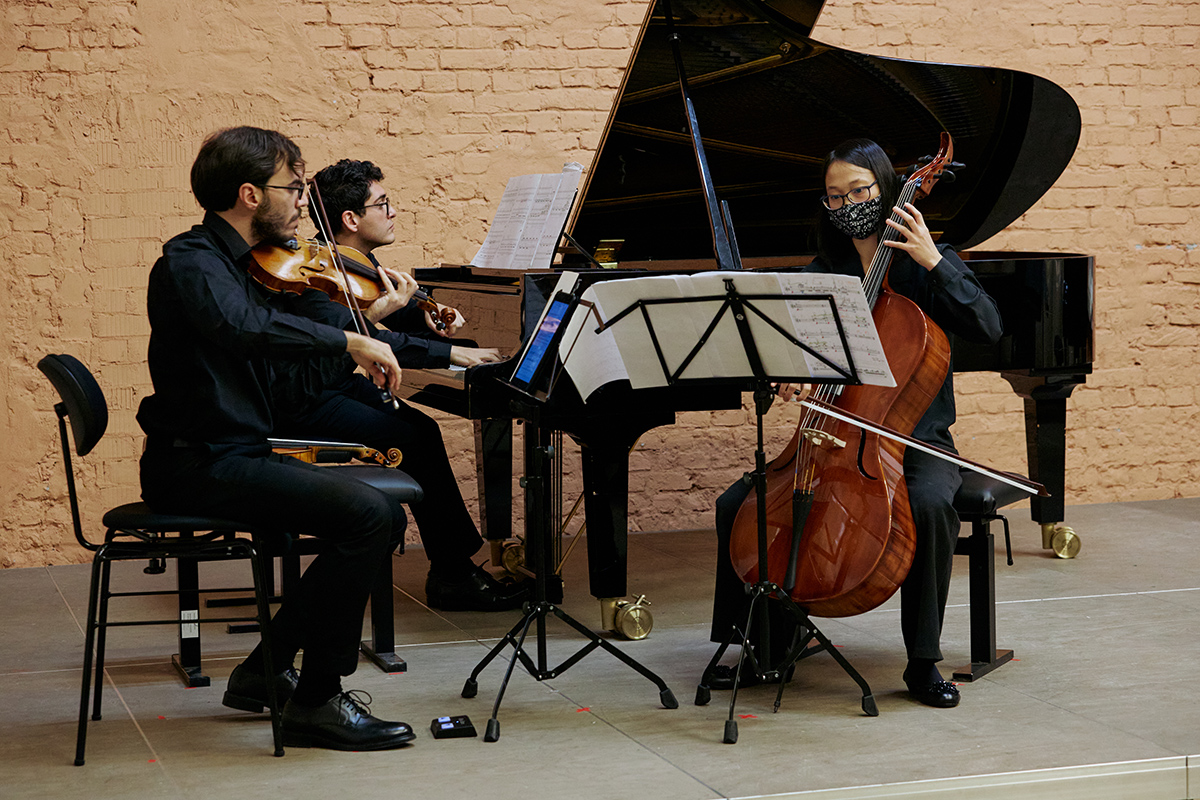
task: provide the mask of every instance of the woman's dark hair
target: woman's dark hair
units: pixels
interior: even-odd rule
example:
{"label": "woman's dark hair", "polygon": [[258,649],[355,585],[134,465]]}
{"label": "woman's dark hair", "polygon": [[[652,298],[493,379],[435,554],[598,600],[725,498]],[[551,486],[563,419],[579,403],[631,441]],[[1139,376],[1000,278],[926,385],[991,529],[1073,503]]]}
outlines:
{"label": "woman's dark hair", "polygon": [[239,188],[244,184],[262,185],[268,183],[280,166],[285,164],[298,173],[302,172],[304,165],[299,147],[283,134],[265,129],[244,126],[224,129],[211,134],[204,142],[192,166],[191,183],[193,194],[206,211],[227,211],[235,206]]}
{"label": "woman's dark hair", "polygon": [[[331,229],[328,235],[335,236],[343,229],[342,216],[345,211],[361,212],[370,196],[370,184],[383,180],[383,174],[379,167],[369,161],[358,161],[343,159],[317,172],[314,176]],[[319,213],[315,207],[316,199],[314,195],[311,199],[310,215],[315,221],[319,221]]]}
{"label": "woman's dark hair", "polygon": [[[891,161],[881,147],[873,141],[863,138],[855,138],[841,143],[826,156],[822,166],[821,177],[823,182],[830,165],[836,160],[869,170],[878,182],[883,212],[876,233],[881,235],[886,226],[885,221],[891,214],[891,210],[896,204],[903,184],[896,174]],[[827,214],[823,210],[819,217],[817,243],[818,254],[825,260],[831,263],[845,259],[856,254],[851,239],[834,227]]]}

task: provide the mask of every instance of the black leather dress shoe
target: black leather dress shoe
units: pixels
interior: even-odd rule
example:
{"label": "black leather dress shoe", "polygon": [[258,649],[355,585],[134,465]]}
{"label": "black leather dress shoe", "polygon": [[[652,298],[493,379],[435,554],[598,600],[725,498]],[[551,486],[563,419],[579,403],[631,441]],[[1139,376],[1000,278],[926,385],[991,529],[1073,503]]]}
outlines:
{"label": "black leather dress shoe", "polygon": [[430,573],[425,586],[427,602],[431,608],[448,611],[499,611],[519,608],[529,596],[529,587],[525,584],[504,584],[497,581],[484,567],[475,567],[467,576],[457,581],[447,580]]}
{"label": "black leather dress shoe", "polygon": [[352,751],[384,750],[399,747],[414,739],[415,735],[410,726],[404,723],[381,720],[371,715],[368,708],[370,696],[365,693],[367,700],[361,703],[355,696],[359,692],[340,692],[323,705],[315,708],[304,707],[290,700],[284,707],[281,717],[283,745],[294,747],[318,747],[335,750]]}
{"label": "black leather dress shoe", "polygon": [[[253,713],[260,713],[268,709],[268,690],[265,677],[239,664],[230,675],[222,704],[228,707]],[[289,700],[295,689],[299,675],[292,666],[274,677],[278,703],[282,706]]]}
{"label": "black leather dress shoe", "polygon": [[957,706],[960,700],[960,694],[957,688],[953,683],[943,680],[938,680],[931,683],[919,685],[911,683],[907,683],[908,690],[913,698],[926,705],[938,708],[951,708]]}

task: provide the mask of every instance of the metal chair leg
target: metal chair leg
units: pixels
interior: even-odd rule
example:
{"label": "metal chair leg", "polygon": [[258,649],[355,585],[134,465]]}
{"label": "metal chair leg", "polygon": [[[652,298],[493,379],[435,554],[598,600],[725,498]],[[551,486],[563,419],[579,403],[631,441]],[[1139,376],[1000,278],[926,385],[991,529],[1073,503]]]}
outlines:
{"label": "metal chair leg", "polygon": [[74,763],[77,767],[84,765],[89,706],[93,661],[92,655],[95,642],[96,621],[101,565],[104,551],[102,547],[93,558],[91,574],[87,619],[85,631],[85,648],[81,682],[80,707],[77,735],[76,755]]}
{"label": "metal chair leg", "polygon": [[268,564],[273,565],[271,557],[261,555],[254,545],[248,544],[246,548],[251,564],[253,574],[257,612],[271,719],[274,749],[274,755],[281,758],[284,754],[281,724],[281,709],[278,700],[275,677],[278,671],[274,662],[271,640],[268,580],[266,570]]}
{"label": "metal chair leg", "polygon": [[102,699],[105,659],[106,638],[112,561],[108,557],[106,549],[98,556],[101,560],[101,570],[98,617],[96,619],[96,639],[94,679],[94,696],[92,704],[92,720],[97,721],[102,718]]}

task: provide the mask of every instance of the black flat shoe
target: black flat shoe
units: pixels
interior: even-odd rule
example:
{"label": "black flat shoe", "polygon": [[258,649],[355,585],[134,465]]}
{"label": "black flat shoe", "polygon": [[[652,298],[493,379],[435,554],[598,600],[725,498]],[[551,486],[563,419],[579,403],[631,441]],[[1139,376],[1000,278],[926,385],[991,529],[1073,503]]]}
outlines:
{"label": "black flat shoe", "polygon": [[[355,692],[341,692],[323,705],[315,708],[303,707],[290,700],[284,707],[281,720],[284,745],[292,747],[316,747],[346,751],[366,751],[392,749],[411,741],[416,737],[410,726],[402,722],[384,721],[369,714],[370,694]],[[364,703],[356,699],[355,694],[367,695]]]}
{"label": "black flat shoe", "polygon": [[[268,690],[265,677],[239,664],[230,675],[222,701],[224,706],[253,713],[260,713],[268,709]],[[277,700],[281,707],[291,698],[297,684],[298,673],[292,666],[274,677]]]}
{"label": "black flat shoe", "polygon": [[468,575],[453,582],[430,573],[425,586],[428,605],[432,608],[447,611],[500,611],[520,608],[530,594],[527,584],[504,584],[497,581],[484,567],[475,567]]}
{"label": "black flat shoe", "polygon": [[939,680],[923,685],[907,684],[908,690],[913,698],[926,705],[938,708],[952,708],[958,705],[960,700],[960,694],[957,688],[953,683],[943,680]]}

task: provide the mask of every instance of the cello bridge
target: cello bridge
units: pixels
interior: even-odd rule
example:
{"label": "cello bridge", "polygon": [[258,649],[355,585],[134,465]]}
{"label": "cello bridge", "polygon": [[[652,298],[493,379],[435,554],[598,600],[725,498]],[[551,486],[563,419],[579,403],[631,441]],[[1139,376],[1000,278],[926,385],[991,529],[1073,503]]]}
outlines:
{"label": "cello bridge", "polygon": [[846,442],[825,431],[812,428],[800,428],[799,434],[811,444],[818,447],[825,446],[840,448],[845,448]]}

